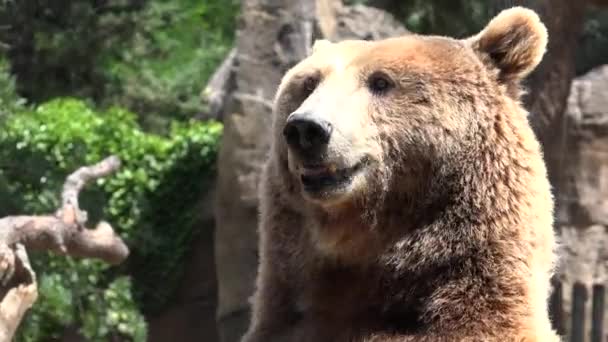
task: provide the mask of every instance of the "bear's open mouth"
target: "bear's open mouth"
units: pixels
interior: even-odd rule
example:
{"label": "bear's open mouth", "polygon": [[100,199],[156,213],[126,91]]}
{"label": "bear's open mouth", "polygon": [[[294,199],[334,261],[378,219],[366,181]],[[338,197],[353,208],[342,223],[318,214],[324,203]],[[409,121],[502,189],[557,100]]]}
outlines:
{"label": "bear's open mouth", "polygon": [[322,191],[326,191],[348,185],[356,173],[362,169],[365,163],[365,158],[351,168],[338,169],[332,165],[306,165],[303,169],[300,179],[305,191],[313,193]]}

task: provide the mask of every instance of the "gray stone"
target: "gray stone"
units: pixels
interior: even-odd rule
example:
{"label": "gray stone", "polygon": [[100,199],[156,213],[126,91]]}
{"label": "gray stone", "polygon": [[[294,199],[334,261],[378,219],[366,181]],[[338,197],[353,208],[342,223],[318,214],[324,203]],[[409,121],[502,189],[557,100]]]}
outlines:
{"label": "gray stone", "polygon": [[406,35],[410,32],[390,14],[387,12],[376,8],[360,5],[351,6],[341,6],[336,13],[337,18],[335,35],[338,40],[347,39],[355,39],[376,40],[385,38]]}
{"label": "gray stone", "polygon": [[595,69],[573,81],[566,111],[564,129],[559,140],[564,152],[558,165],[560,192],[557,196],[558,204],[558,222],[575,225],[581,227],[597,224],[608,225],[608,66],[604,66]]}
{"label": "gray stone", "polygon": [[[562,147],[563,152],[556,171],[558,175],[558,191],[556,195],[557,209],[557,226],[561,242],[558,277],[562,284],[565,323],[569,323],[571,318],[572,296],[572,287],[577,282],[586,285],[590,298],[592,285],[608,285],[608,103],[608,65],[595,69],[573,81],[567,107],[563,132],[557,132],[562,137],[558,140]],[[587,331],[590,329],[591,300],[586,300]],[[608,327],[608,314],[603,325]],[[568,331],[569,324],[565,324]]]}

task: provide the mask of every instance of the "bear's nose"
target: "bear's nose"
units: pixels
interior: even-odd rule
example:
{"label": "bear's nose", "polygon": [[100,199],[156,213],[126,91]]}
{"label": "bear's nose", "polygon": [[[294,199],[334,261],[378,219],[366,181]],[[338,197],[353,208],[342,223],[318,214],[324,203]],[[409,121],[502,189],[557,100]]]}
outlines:
{"label": "bear's nose", "polygon": [[331,123],[317,116],[312,115],[308,113],[293,113],[288,118],[283,131],[284,136],[288,145],[293,148],[302,152],[307,153],[315,152],[319,151],[328,144],[333,129]]}

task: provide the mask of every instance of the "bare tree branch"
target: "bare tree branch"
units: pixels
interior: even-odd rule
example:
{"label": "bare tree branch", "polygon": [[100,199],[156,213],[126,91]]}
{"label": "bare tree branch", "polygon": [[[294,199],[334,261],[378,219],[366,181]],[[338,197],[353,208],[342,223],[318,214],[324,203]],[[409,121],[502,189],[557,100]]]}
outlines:
{"label": "bare tree branch", "polygon": [[[56,216],[60,217],[63,216],[63,221],[67,223],[71,223],[75,222],[79,224],[83,224],[87,221],[86,212],[80,210],[78,203],[78,194],[87,183],[94,179],[103,177],[117,170],[120,166],[120,160],[115,156],[111,156],[96,165],[82,167],[67,177],[62,193],[62,207]],[[80,217],[68,217],[65,215],[69,215],[74,213]]]}
{"label": "bare tree branch", "polygon": [[[76,257],[97,258],[112,264],[118,264],[125,260],[129,253],[128,248],[108,223],[100,222],[95,229],[88,229],[76,223],[67,223],[63,220],[55,216],[14,216],[0,219],[0,225],[1,239],[8,242],[7,244],[22,243],[27,249],[40,250],[47,250]],[[63,217],[74,218],[74,214],[67,214]],[[63,212],[71,212],[67,210]]]}
{"label": "bare tree branch", "polygon": [[[37,299],[38,295],[36,277],[31,267],[25,248],[20,244],[16,244],[14,252],[10,250],[10,253],[1,253],[0,262],[3,267],[9,263],[15,263],[15,257],[18,263],[18,274],[12,282],[13,286],[4,291],[0,305],[0,341],[9,341],[11,340],[25,313],[34,303]],[[12,260],[6,260],[7,257]]]}
{"label": "bare tree branch", "polygon": [[120,166],[120,160],[114,156],[110,156],[97,164],[80,168],[68,176],[64,184],[62,194],[62,205],[54,215],[32,216],[12,216],[0,218],[0,341],[7,341],[11,340],[25,313],[34,304],[38,294],[35,274],[31,267],[25,249],[46,250],[75,257],[96,258],[112,264],[117,264],[125,260],[129,253],[127,246],[108,223],[100,222],[95,229],[86,229],[87,214],[78,207],[78,195],[85,185],[93,180],[107,175],[117,170]]}
{"label": "bare tree branch", "polygon": [[27,249],[48,250],[77,257],[98,258],[112,264],[120,263],[127,257],[129,252],[126,245],[108,223],[102,222],[94,229],[85,228],[87,213],[78,207],[78,196],[83,187],[91,180],[105,176],[120,168],[120,160],[113,155],[95,165],[82,167],[67,177],[62,194],[62,206],[55,215],[39,216],[11,216],[0,219],[0,242],[10,246],[21,242]]}

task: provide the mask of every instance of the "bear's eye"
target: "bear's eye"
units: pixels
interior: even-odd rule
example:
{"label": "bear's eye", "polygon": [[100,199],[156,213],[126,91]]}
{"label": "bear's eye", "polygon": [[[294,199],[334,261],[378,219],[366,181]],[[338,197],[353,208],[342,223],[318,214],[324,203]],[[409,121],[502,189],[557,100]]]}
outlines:
{"label": "bear's eye", "polygon": [[381,72],[375,72],[368,78],[367,85],[371,92],[377,94],[383,94],[390,90],[394,85],[391,79],[385,74]]}
{"label": "bear's eye", "polygon": [[307,97],[315,90],[318,85],[319,81],[318,77],[312,76],[308,76],[304,81],[302,87],[305,96]]}

